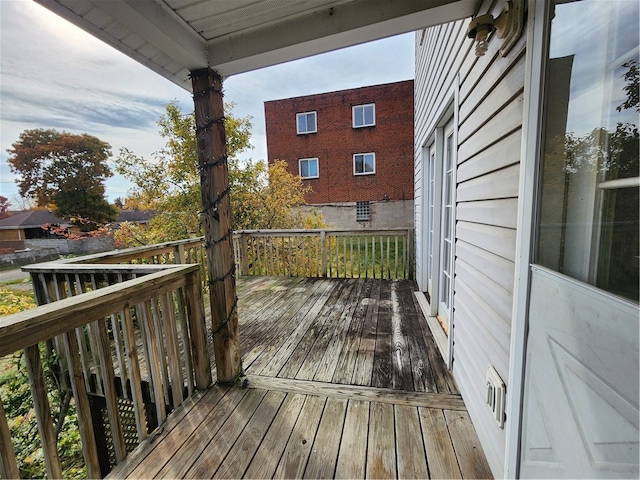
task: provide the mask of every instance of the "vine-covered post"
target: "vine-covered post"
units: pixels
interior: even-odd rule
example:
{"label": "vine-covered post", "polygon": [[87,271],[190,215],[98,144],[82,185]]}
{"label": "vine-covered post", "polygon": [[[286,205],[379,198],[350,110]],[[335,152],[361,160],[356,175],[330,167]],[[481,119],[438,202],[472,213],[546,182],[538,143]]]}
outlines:
{"label": "vine-covered post", "polygon": [[191,71],[195,109],[197,150],[201,177],[202,211],[201,217],[204,228],[207,258],[208,281],[210,293],[212,322],[217,378],[220,383],[232,383],[241,375],[242,369],[239,339],[235,274],[235,264],[233,252],[226,139],[224,124],[224,107],[222,93],[222,78],[209,68]]}

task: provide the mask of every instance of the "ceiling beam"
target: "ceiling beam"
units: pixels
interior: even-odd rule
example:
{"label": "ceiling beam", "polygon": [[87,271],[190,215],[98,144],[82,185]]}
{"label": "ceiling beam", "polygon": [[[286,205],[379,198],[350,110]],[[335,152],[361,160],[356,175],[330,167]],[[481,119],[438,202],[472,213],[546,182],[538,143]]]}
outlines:
{"label": "ceiling beam", "polygon": [[244,33],[240,31],[208,42],[209,65],[223,76],[227,76],[329,51],[420,29],[472,16],[477,6],[477,0],[357,0],[350,3],[320,9],[302,17],[298,17]]}
{"label": "ceiling beam", "polygon": [[116,22],[147,42],[168,58],[185,69],[178,78],[175,73],[164,70],[162,66],[142,53],[130,47],[107,31],[67,7],[59,0],[34,0],[99,39],[183,87],[189,89],[188,71],[208,67],[207,51],[204,39],[163,4],[152,0],[88,0],[86,8],[95,7],[104,15],[108,16],[112,22]]}

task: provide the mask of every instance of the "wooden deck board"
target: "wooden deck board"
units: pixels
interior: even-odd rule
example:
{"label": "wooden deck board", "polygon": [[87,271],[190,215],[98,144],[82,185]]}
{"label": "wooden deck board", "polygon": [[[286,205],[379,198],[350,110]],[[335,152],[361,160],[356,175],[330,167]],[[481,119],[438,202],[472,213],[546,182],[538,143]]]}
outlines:
{"label": "wooden deck board", "polygon": [[343,429],[348,401],[344,399],[328,398],[327,399],[320,423],[318,427],[306,467],[304,473],[303,478],[313,479],[322,478],[332,478],[334,477],[340,442],[337,437]]}
{"label": "wooden deck board", "polygon": [[440,357],[425,320],[413,299],[414,284],[410,281],[313,279],[277,277],[257,277],[238,280],[240,338],[248,388],[216,386],[189,399],[171,415],[167,423],[109,475],[113,478],[316,478],[320,477],[361,478],[489,478],[491,474],[454,380]]}

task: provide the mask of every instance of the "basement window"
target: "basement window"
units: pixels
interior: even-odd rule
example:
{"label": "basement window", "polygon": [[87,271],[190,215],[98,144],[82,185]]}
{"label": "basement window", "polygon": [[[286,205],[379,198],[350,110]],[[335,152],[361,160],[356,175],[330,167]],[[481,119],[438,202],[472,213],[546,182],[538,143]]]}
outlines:
{"label": "basement window", "polygon": [[370,221],[370,204],[369,200],[364,202],[356,202],[356,221]]}

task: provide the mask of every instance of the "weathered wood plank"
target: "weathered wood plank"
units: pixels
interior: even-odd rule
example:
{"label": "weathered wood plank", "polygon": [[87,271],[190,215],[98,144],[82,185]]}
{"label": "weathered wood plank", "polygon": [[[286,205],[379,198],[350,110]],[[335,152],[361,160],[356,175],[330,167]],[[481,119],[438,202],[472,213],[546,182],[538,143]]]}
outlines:
{"label": "weathered wood plank", "polygon": [[375,348],[371,385],[375,387],[386,388],[391,387],[393,383],[392,348],[391,299],[391,282],[386,281],[381,284],[380,295],[378,305],[378,320],[376,333]]}
{"label": "weathered wood plank", "polygon": [[493,478],[492,473],[486,461],[476,433],[468,413],[465,411],[452,412],[445,409],[444,414],[458,462],[463,478]]}
{"label": "weathered wood plank", "polygon": [[414,407],[395,405],[395,424],[398,478],[406,478],[423,479],[428,478],[428,471],[417,409]]}
{"label": "weathered wood plank", "polygon": [[209,413],[228,392],[230,387],[214,386],[205,393],[197,392],[178,407],[167,419],[160,429],[147,439],[135,450],[127,456],[125,462],[115,468],[109,475],[113,478],[149,478],[155,476],[174,455],[185,442],[199,424],[206,418]]}
{"label": "weathered wood plank", "polygon": [[402,326],[401,302],[399,291],[399,286],[396,284],[392,284],[391,297],[392,312],[391,316],[392,334],[392,346],[393,350],[392,354],[393,366],[393,388],[401,390],[413,390],[413,384],[407,340],[404,334]]}
{"label": "weathered wood plank", "polygon": [[[231,447],[244,430],[249,420],[253,415],[267,392],[255,390],[249,391],[235,407],[228,419],[219,429],[215,430],[209,440],[201,441],[197,457],[190,467],[187,463],[176,477],[183,478],[210,478],[220,466]],[[212,433],[207,424],[205,438],[209,437]],[[200,428],[197,432],[204,429]]]}
{"label": "weathered wood plank", "polygon": [[[265,370],[271,371],[280,369],[288,356],[292,341],[290,337],[318,300],[331,285],[325,281],[317,280],[312,283],[312,294],[308,296],[301,296],[292,302],[283,302],[288,308],[281,314],[273,317],[265,312],[265,317],[269,315],[272,319],[270,324],[265,323],[260,342],[244,356],[248,367],[255,362],[254,369],[258,372]],[[283,344],[289,340],[289,347],[282,350]]]}
{"label": "weathered wood plank", "polygon": [[268,363],[263,369],[256,373],[267,375],[274,375],[282,369],[300,340],[307,334],[309,329],[315,321],[317,316],[331,295],[332,291],[332,282],[327,281],[323,281],[318,290],[319,295],[315,302],[311,302],[302,308],[298,313],[291,321],[296,323],[295,329],[288,334],[286,339],[272,356]]}
{"label": "weathered wood plank", "polygon": [[357,308],[357,301],[353,299],[357,299],[361,296],[365,283],[364,281],[360,280],[354,289],[351,304],[345,308],[338,322],[321,359],[316,368],[312,379],[323,382],[331,382],[341,357],[341,353],[344,348],[345,341],[351,325],[353,314]]}
{"label": "weathered wood plank", "polygon": [[[183,478],[190,468],[200,457],[210,441],[237,408],[246,398],[248,390],[232,388],[214,408],[207,413],[203,420],[194,426],[188,423],[181,423],[179,428],[186,428],[185,440],[177,449],[172,452],[175,458],[180,460],[167,463],[158,471],[154,465],[149,466],[145,461],[144,467],[156,470],[158,473],[150,474],[145,471],[134,473],[133,477],[142,478]],[[192,422],[188,415],[183,421]],[[200,425],[204,428],[195,428]]]}
{"label": "weathered wood plank", "polygon": [[357,352],[360,343],[362,330],[368,306],[371,301],[371,294],[374,282],[370,279],[365,281],[360,298],[358,300],[358,304],[353,314],[346,336],[345,344],[340,354],[332,382],[348,384],[351,380],[355,369],[355,364],[357,357]]}
{"label": "weathered wood plank", "polygon": [[211,478],[238,478],[242,477],[264,437],[275,416],[282,404],[286,394],[280,392],[267,392],[255,413],[251,418],[229,452],[224,458],[224,460],[220,467]]}
{"label": "weathered wood plank", "polygon": [[273,478],[302,478],[323,411],[326,400],[324,397],[308,396],[300,413],[294,427],[284,452],[274,474]]}
{"label": "weathered wood plank", "polygon": [[358,385],[370,386],[371,383],[376,344],[376,334],[378,319],[378,306],[382,281],[381,280],[374,283],[369,300],[362,328],[360,341],[358,346],[354,372],[350,383]]}
{"label": "weathered wood plank", "polygon": [[245,478],[271,478],[276,470],[278,466],[280,459],[287,445],[293,429],[304,404],[306,396],[297,394],[287,394],[283,403],[258,449],[252,459],[250,464],[244,475]]}
{"label": "weathered wood plank", "polygon": [[433,479],[458,479],[462,478],[442,409],[420,408],[418,410],[420,416],[422,428],[422,432],[427,458],[430,476]]}
{"label": "weathered wood plank", "polygon": [[305,469],[303,478],[333,478],[335,474],[335,470],[340,443],[337,439],[337,433],[343,431],[347,401],[344,399],[328,398],[323,413],[308,461]]}
{"label": "weathered wood plank", "polygon": [[464,404],[460,395],[425,392],[402,391],[398,390],[310,381],[250,375],[246,376],[248,388],[276,390],[285,392],[328,396],[335,398],[354,399],[387,403],[454,410],[465,410]]}
{"label": "weathered wood plank", "polygon": [[369,425],[369,417],[370,403],[358,400],[349,400],[348,402],[342,437],[334,478],[364,478],[366,470],[367,440]]}
{"label": "weathered wood plank", "polygon": [[[330,320],[331,315],[339,314],[344,306],[339,303],[342,293],[348,284],[346,282],[330,282],[331,291],[329,296],[324,303],[321,310],[316,315],[314,320],[309,324],[307,329],[303,332],[299,341],[278,374],[278,376],[286,378],[296,378],[299,370],[312,351],[318,352],[318,347],[315,346],[320,337],[325,330],[326,323]],[[312,315],[313,310],[310,310],[308,315]]]}
{"label": "weathered wood plank", "polygon": [[[320,313],[325,319],[322,330],[314,337],[308,334],[305,338],[309,337],[313,340],[312,344],[308,346],[309,350],[306,357],[302,361],[294,377],[300,379],[311,380],[318,369],[326,352],[330,345],[331,340],[344,323],[343,314],[349,307],[352,302],[351,298],[355,288],[356,280],[348,280],[340,283],[337,289],[341,293],[336,302],[330,306],[328,301],[326,308]],[[287,365],[281,372],[281,376],[289,376],[290,370]],[[294,353],[291,358],[291,364],[297,358]]]}
{"label": "weathered wood plank", "polygon": [[366,473],[366,478],[380,479],[397,478],[396,465],[396,447],[395,430],[394,405],[379,402],[375,402],[370,404],[369,428]]}

